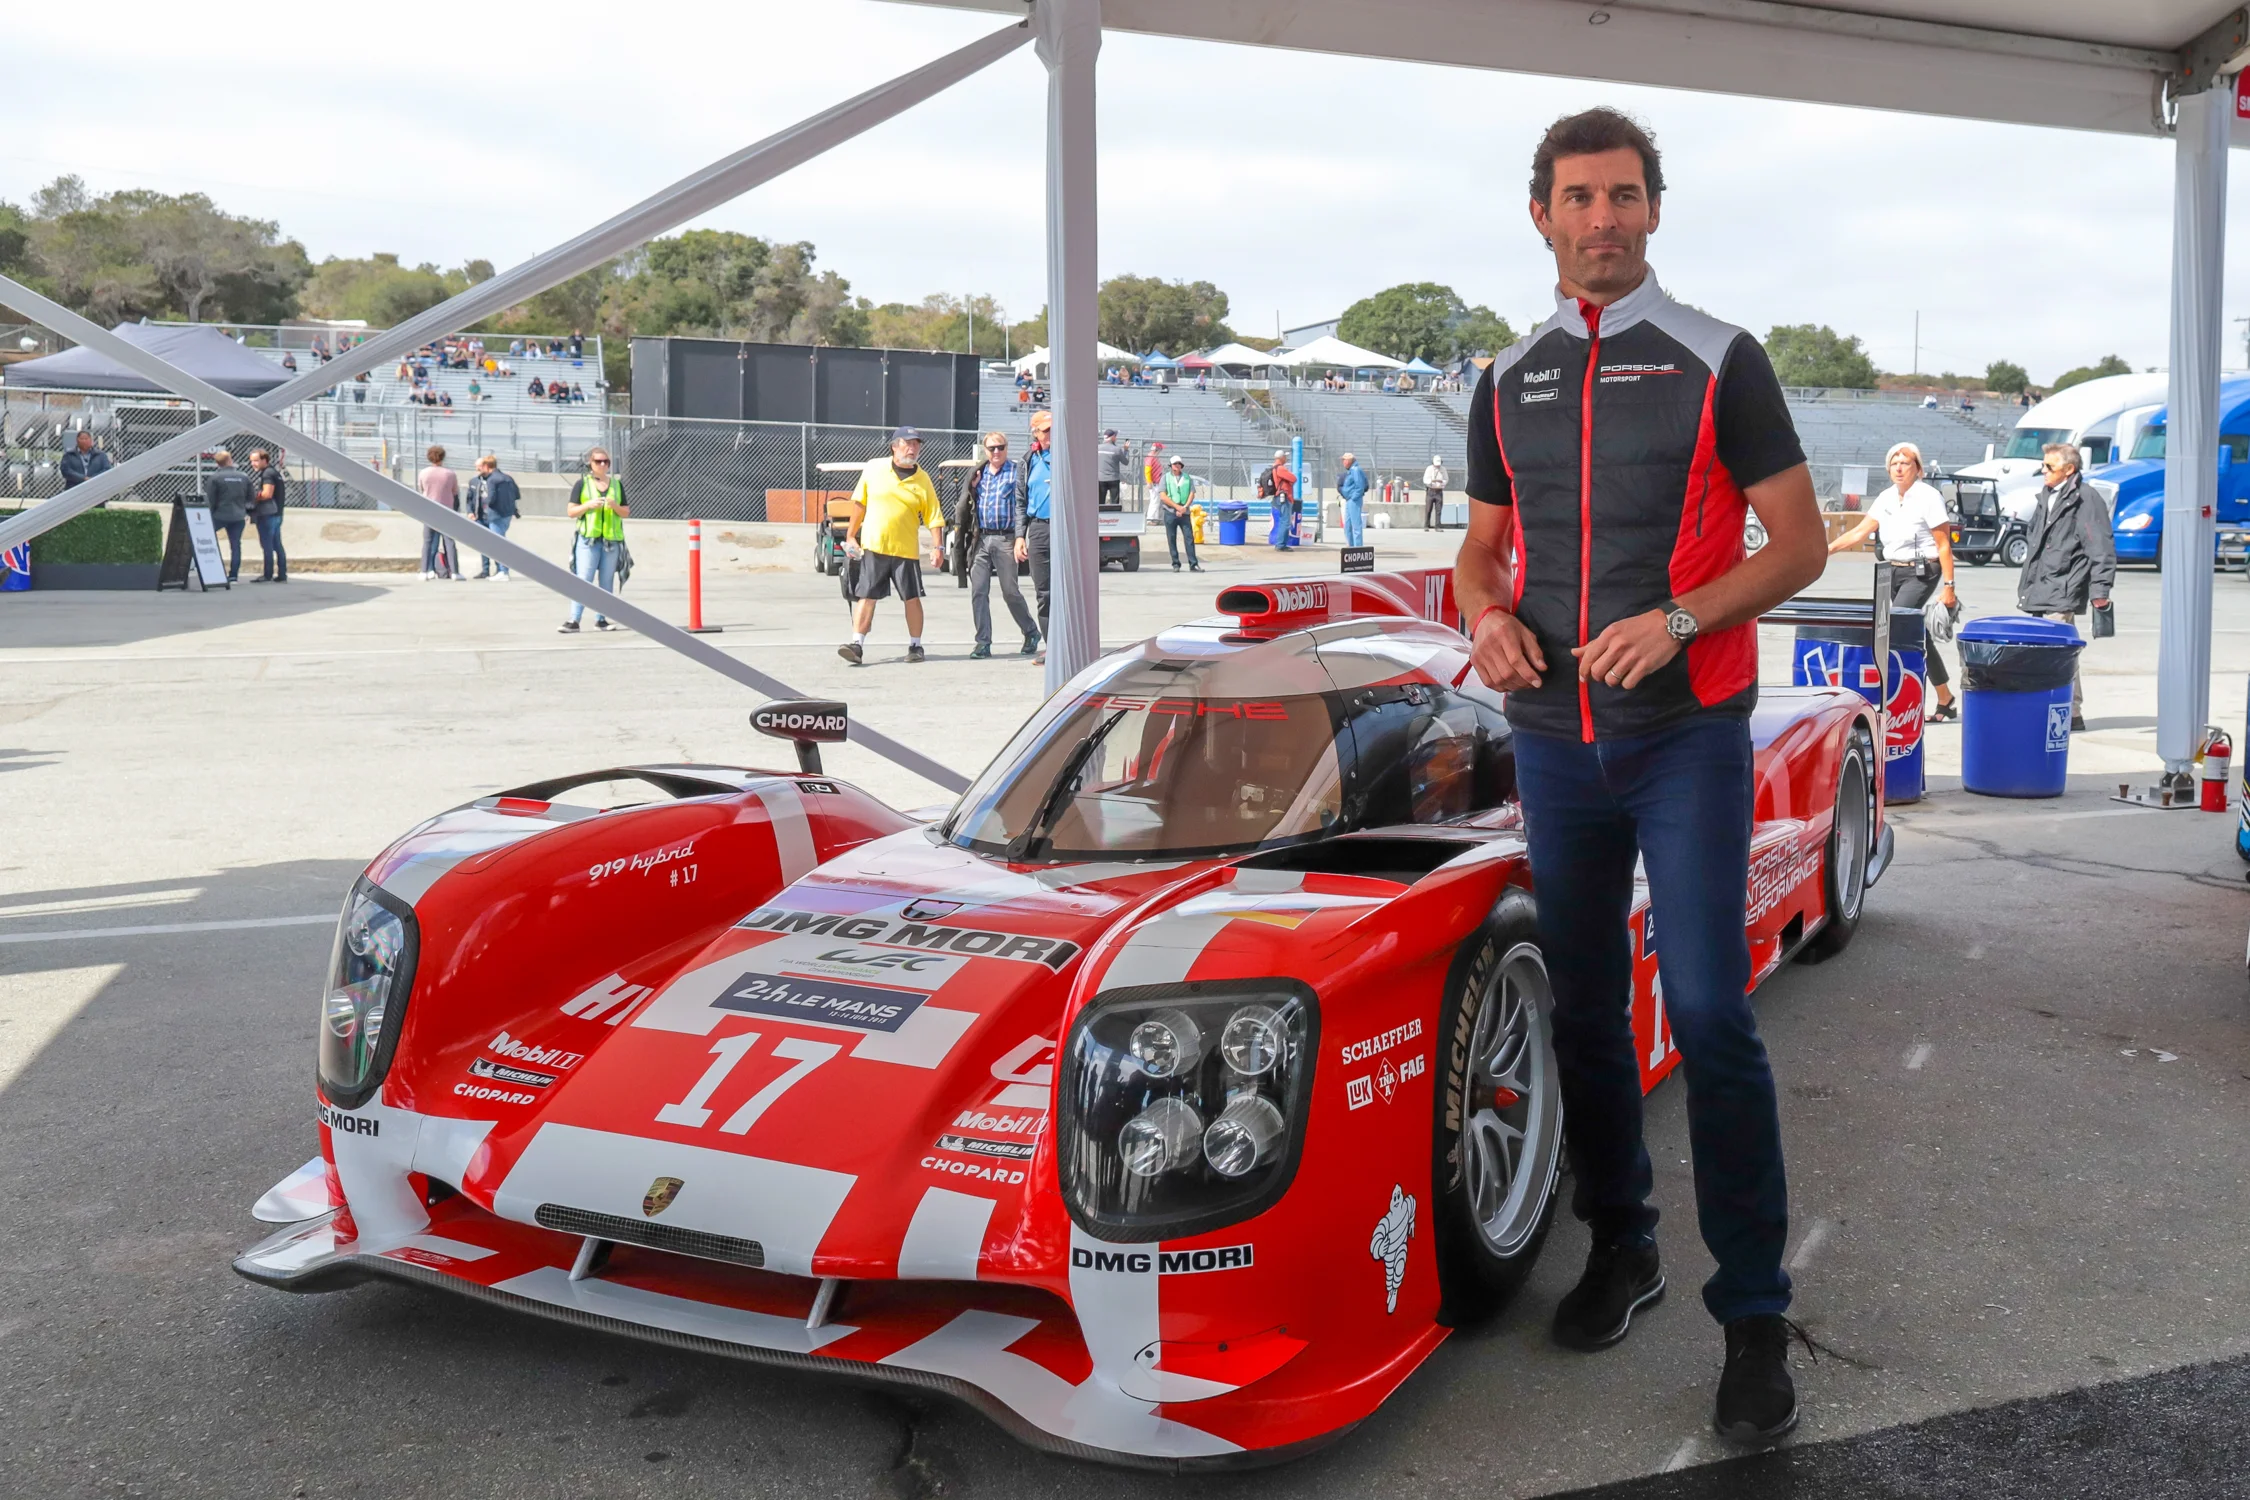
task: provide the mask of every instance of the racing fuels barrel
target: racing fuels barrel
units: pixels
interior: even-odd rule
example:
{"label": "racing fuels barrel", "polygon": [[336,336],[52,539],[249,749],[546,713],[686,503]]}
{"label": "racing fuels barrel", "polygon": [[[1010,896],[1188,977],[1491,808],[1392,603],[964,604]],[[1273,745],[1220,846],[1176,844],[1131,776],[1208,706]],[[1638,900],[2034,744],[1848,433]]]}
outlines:
{"label": "racing fuels barrel", "polygon": [[2027,616],[1993,616],[1963,625],[1957,637],[1963,663],[1963,780],[1965,789],[1984,795],[2031,798],[2060,796],[2065,789],[2072,716],[2072,684],[2076,659],[2085,642],[2070,623]]}
{"label": "racing fuels barrel", "polygon": [[1872,628],[1807,624],[1798,626],[1794,654],[1793,682],[1799,686],[1849,686],[1884,710],[1886,722],[1884,793],[1888,804],[1918,802],[1925,792],[1923,743],[1926,657],[1925,624],[1921,610],[1895,607],[1890,612],[1890,661],[1881,681],[1874,663]]}

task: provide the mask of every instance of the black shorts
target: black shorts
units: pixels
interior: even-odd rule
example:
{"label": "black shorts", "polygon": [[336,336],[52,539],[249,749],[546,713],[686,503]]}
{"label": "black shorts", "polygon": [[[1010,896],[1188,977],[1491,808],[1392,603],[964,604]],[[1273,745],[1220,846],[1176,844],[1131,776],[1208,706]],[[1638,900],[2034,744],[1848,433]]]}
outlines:
{"label": "black shorts", "polygon": [[901,600],[918,600],[924,596],[919,557],[903,557],[866,551],[854,565],[853,596],[855,600],[878,600],[891,596],[894,586]]}

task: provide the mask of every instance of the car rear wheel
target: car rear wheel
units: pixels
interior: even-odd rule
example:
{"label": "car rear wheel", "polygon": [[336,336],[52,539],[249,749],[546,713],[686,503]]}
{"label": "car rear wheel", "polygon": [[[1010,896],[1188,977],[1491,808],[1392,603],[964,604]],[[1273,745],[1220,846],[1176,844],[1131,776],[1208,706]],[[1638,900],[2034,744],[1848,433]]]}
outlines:
{"label": "car rear wheel", "polygon": [[1828,915],[1825,924],[1801,950],[1798,957],[1805,963],[1819,963],[1842,952],[1850,944],[1862,912],[1867,885],[1867,873],[1875,843],[1875,805],[1872,742],[1864,727],[1852,729],[1839,773],[1835,813],[1824,861],[1824,894]]}
{"label": "car rear wheel", "polygon": [[1440,1016],[1437,1050],[1445,1071],[1435,1104],[1433,1213],[1442,1302],[1439,1321],[1455,1325],[1493,1316],[1528,1277],[1552,1222],[1562,1150],[1562,1103],[1552,1043],[1552,993],[1537,934],[1534,902],[1526,892],[1510,891],[1491,919],[1461,950]]}

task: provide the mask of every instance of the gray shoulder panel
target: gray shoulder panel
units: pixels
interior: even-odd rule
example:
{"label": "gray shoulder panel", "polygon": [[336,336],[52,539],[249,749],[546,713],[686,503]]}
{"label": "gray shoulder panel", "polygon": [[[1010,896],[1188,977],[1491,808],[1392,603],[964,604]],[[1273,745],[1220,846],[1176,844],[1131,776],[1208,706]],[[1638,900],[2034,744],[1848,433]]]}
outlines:
{"label": "gray shoulder panel", "polygon": [[1687,307],[1666,296],[1645,314],[1647,320],[1684,345],[1716,375],[1722,371],[1726,356],[1736,338],[1745,335],[1747,331]]}

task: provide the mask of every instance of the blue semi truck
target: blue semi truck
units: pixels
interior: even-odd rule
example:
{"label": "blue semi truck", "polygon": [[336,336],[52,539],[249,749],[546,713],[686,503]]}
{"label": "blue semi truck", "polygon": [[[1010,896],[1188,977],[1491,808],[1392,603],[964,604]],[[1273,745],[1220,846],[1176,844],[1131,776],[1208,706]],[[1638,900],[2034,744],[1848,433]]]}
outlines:
{"label": "blue semi truck", "polygon": [[[2112,525],[2119,562],[2160,565],[2165,491],[2164,474],[2169,411],[2161,409],[2148,419],[2123,461],[2092,467],[2086,477],[2114,489]],[[2250,377],[2236,376],[2223,379],[2220,385],[2216,557],[2223,566],[2241,564],[2250,548]]]}

